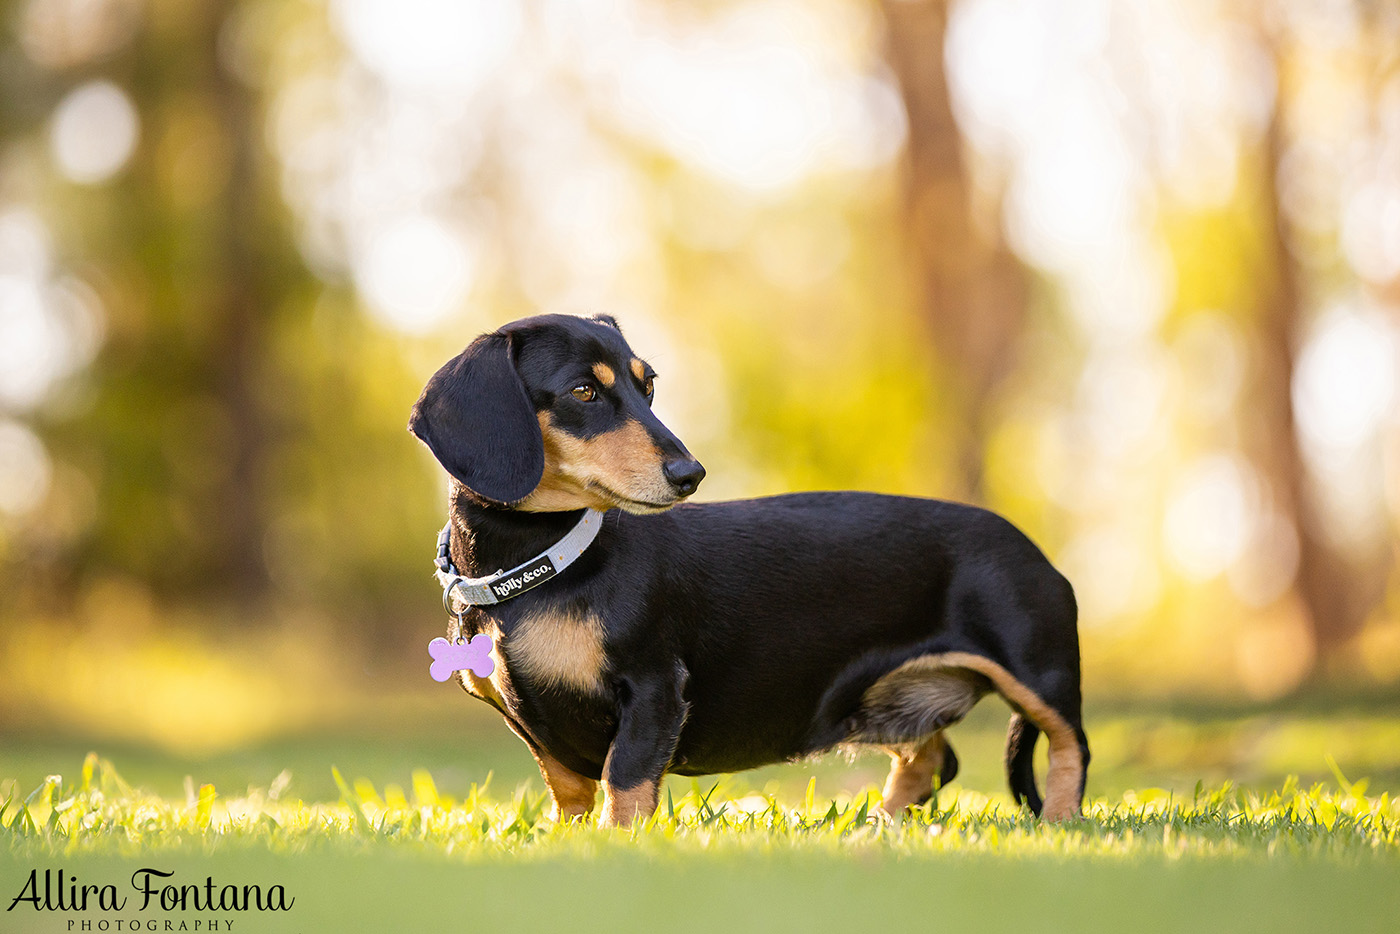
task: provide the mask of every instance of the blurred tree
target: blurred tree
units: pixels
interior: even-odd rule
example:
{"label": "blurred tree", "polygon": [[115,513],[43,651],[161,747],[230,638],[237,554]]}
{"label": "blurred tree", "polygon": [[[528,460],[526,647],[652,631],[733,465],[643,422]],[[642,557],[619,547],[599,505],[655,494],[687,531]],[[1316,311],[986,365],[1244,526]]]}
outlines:
{"label": "blurred tree", "polygon": [[295,278],[305,276],[278,224],[280,212],[263,181],[266,160],[262,159],[261,112],[247,86],[229,74],[223,49],[236,0],[221,0],[205,4],[203,19],[196,24],[202,71],[197,83],[208,89],[219,132],[228,147],[229,169],[214,207],[219,216],[209,298],[216,323],[213,362],[213,390],[228,418],[230,433],[230,464],[216,494],[223,522],[212,553],[216,576],[225,586],[246,596],[264,590],[268,580],[262,552],[266,520],[263,509],[268,440],[267,420],[255,382],[267,342],[266,318],[277,311],[284,294]]}
{"label": "blurred tree", "polygon": [[949,494],[975,501],[983,498],[983,465],[990,433],[996,391],[1015,366],[1016,350],[1025,315],[1026,287],[1023,268],[1004,242],[996,204],[983,218],[977,214],[973,184],[952,108],[944,54],[951,0],[881,0],[886,20],[886,60],[898,80],[908,122],[907,158],[904,167],[905,217],[912,271],[930,338],[938,351],[953,402],[947,428],[960,432],[955,445],[957,462],[954,474],[962,486]]}
{"label": "blurred tree", "polygon": [[[424,376],[480,328],[535,310],[614,311],[666,368],[665,402],[712,467],[707,496],[843,485],[1011,503],[1049,549],[1092,566],[1125,597],[1112,612],[1136,622],[1131,645],[1116,627],[1086,628],[1086,645],[1108,647],[1124,684],[1151,666],[1173,684],[1209,656],[1220,684],[1237,675],[1229,651],[1176,624],[1182,599],[1214,600],[1207,577],[1158,575],[1160,520],[1196,431],[1212,449],[1246,447],[1302,543],[1295,593],[1324,657],[1341,650],[1375,604],[1372,559],[1331,542],[1291,399],[1295,360],[1323,288],[1366,290],[1334,244],[1289,228],[1288,136],[1307,144],[1326,134],[1294,118],[1319,91],[1282,84],[1264,143],[1245,160],[1229,210],[1205,213],[1188,197],[1181,239],[1198,258],[1189,302],[1182,283],[1143,281],[1153,265],[1109,270],[1151,292],[1177,290],[1181,311],[1244,312],[1257,365],[1237,419],[1225,401],[1186,430],[1169,423],[1176,378],[1205,384],[1202,368],[1135,375],[1085,364],[1074,347],[1091,329],[1067,287],[1063,316],[1022,348],[1031,278],[1003,238],[997,171],[1023,181],[1017,159],[1047,156],[1032,133],[983,163],[969,146],[977,124],[1009,113],[982,112],[956,56],[953,101],[945,53],[950,17],[983,18],[981,77],[1028,83],[1007,105],[1051,125],[1078,102],[1089,127],[1163,108],[1185,124],[1206,123],[1201,94],[1176,97],[1169,87],[1188,69],[1216,94],[1209,55],[1251,59],[1215,27],[1235,12],[1069,5],[1026,29],[1025,7],[946,0],[818,5],[504,5],[476,75],[458,40],[490,34],[486,20],[451,4],[339,3],[0,0],[16,38],[0,37],[0,195],[52,231],[54,279],[71,273],[100,293],[108,327],[99,358],[35,407],[18,410],[53,455],[51,494],[0,541],[0,602],[19,589],[96,606],[91,585],[109,576],[126,580],[99,592],[276,600],[273,611],[312,626],[332,613],[362,640],[436,611],[423,567],[442,509],[441,472],[402,427]],[[1161,168],[1177,130],[1111,155],[1128,163],[1115,183],[1095,173],[1117,132],[1066,125],[1076,144],[1029,187],[1069,191],[1036,216],[1075,219],[1082,194],[1165,202],[1202,183]],[[124,169],[100,181],[62,176],[52,137],[62,100],[100,80],[136,108],[140,142]],[[1156,364],[1170,350],[1148,304],[1138,310],[1131,359],[1104,344],[1099,363]],[[140,24],[68,54],[89,12],[122,8]],[[1394,26],[1363,32],[1389,62],[1373,76],[1373,108],[1394,90]],[[1140,427],[1103,471],[1132,480],[1114,488],[1084,470],[1084,436],[1106,449]],[[907,133],[900,179],[888,169],[901,124],[885,107],[888,74],[902,97]],[[1021,70],[999,68],[1004,49],[1070,45]],[[1146,210],[1096,222],[1110,243],[1153,222]],[[1340,58],[1365,53],[1348,23],[1323,45]],[[63,54],[35,54],[33,18],[47,21]],[[1070,242],[1093,284],[1109,252]],[[1116,78],[1108,59],[1177,63]],[[1220,176],[1235,165],[1212,145],[1194,156]],[[1238,606],[1223,603],[1201,619],[1228,630]],[[1248,147],[1268,95],[1259,104],[1238,126]],[[1040,260],[1047,280],[1069,283],[1071,271]],[[1304,56],[1275,47],[1277,74]],[[1253,473],[1240,470],[1240,497],[1250,499]],[[833,120],[844,107],[879,119]],[[1354,7],[1385,20],[1383,4]],[[825,133],[832,148],[808,161]],[[1063,18],[1063,33],[1034,34]]]}
{"label": "blurred tree", "polygon": [[[204,4],[154,4],[147,8],[142,26],[128,47],[101,65],[129,94],[140,120],[141,140],[125,175],[106,188],[59,187],[52,198],[70,255],[98,283],[108,311],[108,343],[87,376],[91,405],[54,420],[46,432],[60,457],[84,467],[96,484],[95,516],[78,566],[131,575],[164,591],[254,599],[266,591],[268,578],[263,557],[269,448],[272,443],[268,393],[259,390],[267,376],[269,321],[295,307],[287,299],[310,281],[283,227],[281,209],[262,144],[262,114],[254,91],[228,71],[231,18],[239,5],[232,0]],[[87,76],[79,69],[53,76],[60,84]]]}
{"label": "blurred tree", "polygon": [[1274,104],[1265,130],[1257,202],[1264,242],[1258,283],[1257,368],[1249,409],[1257,415],[1245,423],[1246,442],[1267,481],[1274,508],[1291,523],[1298,540],[1298,566],[1294,588],[1304,610],[1317,654],[1317,671],[1325,674],[1381,599],[1393,560],[1384,542],[1344,550],[1330,539],[1317,483],[1310,476],[1293,399],[1297,350],[1303,346],[1309,322],[1310,289],[1305,270],[1301,267],[1283,200],[1281,171],[1290,149],[1290,111],[1297,89],[1291,81],[1288,42],[1280,27],[1259,24],[1258,33],[1272,65]]}

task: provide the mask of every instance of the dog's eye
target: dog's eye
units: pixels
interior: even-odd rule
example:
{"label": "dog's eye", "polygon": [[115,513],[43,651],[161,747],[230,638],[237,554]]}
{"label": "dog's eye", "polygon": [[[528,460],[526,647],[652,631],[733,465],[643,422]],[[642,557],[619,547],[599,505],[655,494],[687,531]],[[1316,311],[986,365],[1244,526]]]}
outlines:
{"label": "dog's eye", "polygon": [[654,377],[648,376],[643,381],[642,386],[644,394],[647,398],[651,398],[654,393]]}
{"label": "dog's eye", "polygon": [[596,391],[591,385],[585,384],[580,384],[571,390],[572,395],[577,399],[583,402],[592,402],[596,397]]}

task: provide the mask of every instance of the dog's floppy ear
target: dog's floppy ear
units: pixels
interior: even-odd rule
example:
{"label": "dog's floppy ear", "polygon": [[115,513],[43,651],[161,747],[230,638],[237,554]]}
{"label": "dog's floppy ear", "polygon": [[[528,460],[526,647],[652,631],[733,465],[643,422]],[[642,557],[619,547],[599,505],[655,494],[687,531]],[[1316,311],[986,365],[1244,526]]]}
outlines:
{"label": "dog's floppy ear", "polygon": [[460,354],[448,362],[430,379],[413,408],[408,429],[426,444],[445,469],[477,496],[505,506],[522,500],[539,485],[544,469],[543,441],[533,407],[514,365],[510,335],[496,333],[478,337]]}

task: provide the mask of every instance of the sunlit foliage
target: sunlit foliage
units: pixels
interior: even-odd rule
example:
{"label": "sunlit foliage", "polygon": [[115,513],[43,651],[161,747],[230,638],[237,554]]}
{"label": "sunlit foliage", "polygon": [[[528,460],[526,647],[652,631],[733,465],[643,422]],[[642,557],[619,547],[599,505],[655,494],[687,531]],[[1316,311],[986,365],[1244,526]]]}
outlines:
{"label": "sunlit foliage", "polygon": [[[1400,25],[1386,4],[1041,4],[988,0],[885,5],[854,0],[595,4],[373,0],[222,0],[210,3],[14,0],[0,13],[0,533],[0,671],[39,682],[54,635],[120,641],[124,658],[191,659],[233,632],[242,640],[203,686],[242,704],[269,653],[301,652],[292,672],[325,658],[404,666],[439,623],[426,567],[443,504],[441,472],[402,429],[425,376],[477,332],[534,311],[612,312],[660,372],[657,409],[710,469],[701,497],[718,498],[837,486],[980,499],[1025,527],[1075,583],[1081,607],[1087,691],[1283,696],[1317,674],[1387,683],[1400,676],[1400,585],[1394,545],[1400,505],[1400,177]],[[929,264],[976,259],[972,240],[996,246],[1014,309],[987,352],[971,327],[961,346],[929,291]],[[954,120],[930,141],[957,177],[922,179],[910,145],[926,131],[889,24],[917,7],[946,61],[931,83]],[[60,719],[95,705],[57,678],[41,694]],[[264,703],[223,741],[277,728]],[[95,665],[93,695],[123,683]],[[938,201],[951,180],[966,204]]]}

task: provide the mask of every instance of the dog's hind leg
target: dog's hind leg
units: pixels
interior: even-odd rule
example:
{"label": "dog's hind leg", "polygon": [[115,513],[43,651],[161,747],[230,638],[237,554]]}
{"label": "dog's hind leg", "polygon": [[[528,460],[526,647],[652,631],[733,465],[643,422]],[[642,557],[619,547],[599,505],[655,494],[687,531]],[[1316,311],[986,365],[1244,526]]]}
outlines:
{"label": "dog's hind leg", "polygon": [[[1008,777],[1013,783],[1013,796],[1017,780],[1023,781],[1022,788],[1031,792],[1026,801],[1044,820],[1055,821],[1080,816],[1090,758],[1088,742],[1083,728],[1078,674],[1077,670],[1040,678],[1041,693],[1037,694],[1025,684],[1012,680],[1003,695],[1027,722],[1022,736],[1014,736],[1015,718],[1008,732]],[[1046,734],[1049,745],[1049,764],[1045,779],[1045,796],[1042,810],[1036,807],[1032,765],[1032,750],[1037,730]]]}
{"label": "dog's hind leg", "polygon": [[[1078,677],[1039,678],[1060,688],[1043,696],[998,663],[985,656],[961,651],[915,657],[881,678],[863,696],[856,718],[858,740],[890,746],[911,737],[927,737],[932,729],[937,731],[960,720],[989,688],[1002,696],[1023,719],[1024,728],[1008,737],[1008,768],[1014,795],[1047,820],[1061,820],[1078,815],[1088,761],[1088,747],[1080,721]],[[918,747],[913,755],[898,757],[886,786],[886,799],[901,807],[929,794],[938,749]],[[1034,740],[1041,731],[1049,738],[1050,759],[1043,810],[1035,791],[1031,763]]]}
{"label": "dog's hind leg", "polygon": [[[1080,719],[1077,676],[1072,683],[1072,702],[1063,698],[1041,696],[1000,665],[983,656],[953,651],[937,657],[945,664],[966,668],[984,674],[1013,709],[1046,735],[1049,741],[1049,766],[1046,777],[1046,792],[1041,816],[1049,822],[1079,816],[1089,758],[1088,746]],[[1030,768],[1033,737],[1028,733],[1024,738],[1013,734],[1008,737],[1008,769],[1014,768],[1013,783],[1029,781],[1032,792],[1034,788]],[[1034,810],[1034,797],[1026,797]]]}
{"label": "dog's hind leg", "polygon": [[885,747],[892,760],[891,769],[882,792],[882,809],[892,816],[908,807],[922,803],[931,797],[935,782],[941,787],[952,781],[958,771],[958,760],[941,729],[925,740],[911,745]]}

